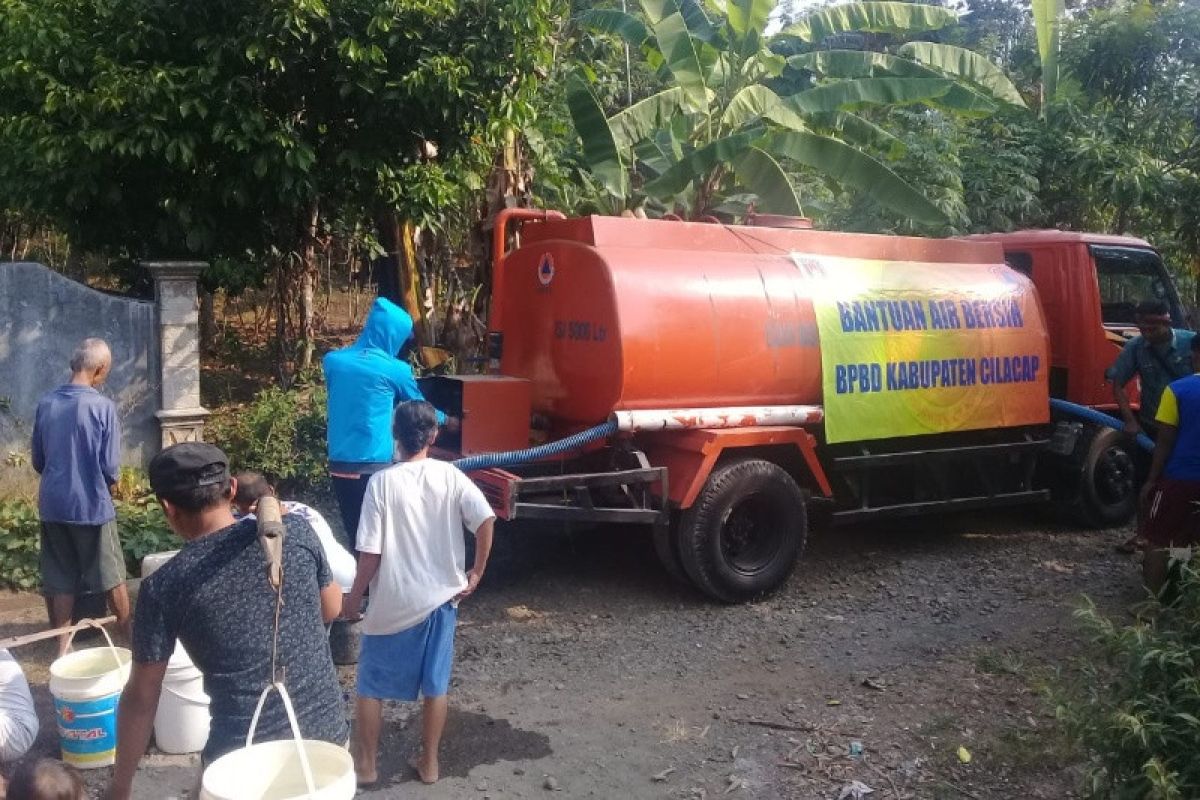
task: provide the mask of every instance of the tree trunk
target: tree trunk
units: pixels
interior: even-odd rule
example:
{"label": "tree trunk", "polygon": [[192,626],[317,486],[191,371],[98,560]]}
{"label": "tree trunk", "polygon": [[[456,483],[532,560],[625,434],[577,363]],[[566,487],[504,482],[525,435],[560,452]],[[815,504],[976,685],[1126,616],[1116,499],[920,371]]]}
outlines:
{"label": "tree trunk", "polygon": [[393,210],[379,212],[376,219],[376,226],[379,242],[385,253],[372,261],[372,276],[377,286],[378,295],[399,305],[403,306],[403,294],[397,255],[401,236],[399,219]]}
{"label": "tree trunk", "polygon": [[399,255],[401,285],[403,289],[403,305],[413,319],[417,346],[426,346],[430,344],[425,322],[424,307],[420,290],[420,277],[417,260],[416,239],[417,232],[414,223],[406,220],[400,225],[401,237]]}
{"label": "tree trunk", "polygon": [[275,355],[275,365],[281,385],[287,388],[291,385],[290,355],[287,344],[288,338],[288,312],[290,292],[291,272],[288,268],[286,258],[280,258],[275,265]]}
{"label": "tree trunk", "polygon": [[412,222],[400,219],[395,211],[388,210],[377,217],[377,226],[380,242],[386,252],[385,257],[377,260],[375,264],[379,294],[404,308],[413,319],[415,337],[418,346],[426,346],[428,341],[419,289],[420,283],[416,260],[415,235],[415,226]]}
{"label": "tree trunk", "polygon": [[299,290],[299,309],[301,346],[297,368],[301,371],[311,368],[315,347],[315,286],[317,278],[316,251],[316,242],[319,219],[319,205],[314,201],[311,207],[301,255]]}
{"label": "tree trunk", "polygon": [[200,288],[199,293],[199,326],[200,346],[202,352],[211,352],[215,342],[217,330],[217,326],[215,314],[215,294]]}

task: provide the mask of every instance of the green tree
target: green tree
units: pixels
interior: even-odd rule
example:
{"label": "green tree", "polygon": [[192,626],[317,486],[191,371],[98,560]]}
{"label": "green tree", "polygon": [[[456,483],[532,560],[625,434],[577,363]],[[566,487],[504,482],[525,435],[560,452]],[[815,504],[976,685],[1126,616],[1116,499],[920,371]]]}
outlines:
{"label": "green tree", "polygon": [[494,145],[529,120],[539,73],[549,64],[552,0],[301,0],[286,3],[162,0],[0,0],[0,198],[0,205],[53,219],[78,247],[126,256],[189,256],[234,264],[269,263],[297,298],[301,363],[312,357],[314,251],[331,231],[353,232],[393,253],[404,250],[414,225],[437,226],[441,212],[479,184]]}
{"label": "green tree", "polygon": [[1053,219],[1072,227],[1123,233],[1139,233],[1174,251],[1175,258],[1193,262],[1200,256],[1200,241],[1196,235],[1194,199],[1200,186],[1200,128],[1195,114],[1200,104],[1200,9],[1190,3],[1152,3],[1139,0],[1088,11],[1067,28],[1063,43],[1063,62],[1068,74],[1045,134],[1044,201]]}
{"label": "green tree", "polygon": [[771,38],[765,33],[775,0],[710,1],[704,8],[692,0],[642,0],[640,17],[611,10],[589,12],[582,21],[638,47],[667,87],[609,116],[582,77],[574,77],[567,91],[571,114],[583,141],[584,161],[619,206],[636,205],[645,196],[699,216],[730,208],[725,202],[740,193],[753,195],[758,210],[799,215],[802,209],[788,168],[806,168],[871,196],[878,203],[926,224],[943,223],[947,215],[866,148],[883,146],[894,156],[904,145],[858,111],[918,104],[956,114],[987,116],[1002,104],[1024,105],[1021,96],[999,69],[976,54],[950,45],[914,42],[892,53],[821,49],[786,57],[780,51],[790,42],[818,44],[845,33],[903,34],[940,29],[956,20],[954,13],[937,6],[887,2],[866,2],[825,8],[806,15]]}

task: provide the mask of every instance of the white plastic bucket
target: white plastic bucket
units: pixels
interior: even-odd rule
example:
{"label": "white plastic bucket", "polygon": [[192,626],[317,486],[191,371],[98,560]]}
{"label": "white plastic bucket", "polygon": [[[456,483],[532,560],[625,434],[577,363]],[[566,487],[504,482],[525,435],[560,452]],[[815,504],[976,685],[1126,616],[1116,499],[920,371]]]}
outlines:
{"label": "white plastic bucket", "polygon": [[202,750],[207,741],[210,727],[209,697],[204,693],[202,674],[192,661],[182,645],[178,643],[167,666],[154,722],[155,745],[164,753],[177,754],[193,753]]}
{"label": "white plastic bucket", "polygon": [[[301,739],[292,704],[282,684],[276,683],[267,687],[261,695],[248,732],[245,748],[220,757],[206,768],[202,777],[200,800],[350,800],[355,796],[357,786],[352,757],[345,748],[328,742]],[[278,691],[284,704],[294,737],[292,741],[282,740],[253,744],[253,737],[265,699],[272,690]]]}
{"label": "white plastic bucket", "polygon": [[351,756],[345,748],[325,741],[306,740],[302,742],[311,770],[316,792],[308,794],[297,745],[294,741],[280,740],[255,744],[248,748],[232,752],[214,761],[204,772],[200,800],[303,800],[308,797],[317,800],[350,800],[356,793],[356,780]]}
{"label": "white plastic bucket", "polygon": [[116,736],[116,710],[120,694],[130,674],[131,654],[128,649],[114,647],[108,633],[104,631],[109,646],[76,651],[56,659],[50,666],[49,688],[54,700],[57,727],[64,761],[78,768],[86,769],[110,766],[115,760]]}
{"label": "white plastic bucket", "polygon": [[173,557],[178,554],[179,550],[174,550],[157,553],[149,554],[142,558],[141,567],[141,576],[143,580],[151,575]]}

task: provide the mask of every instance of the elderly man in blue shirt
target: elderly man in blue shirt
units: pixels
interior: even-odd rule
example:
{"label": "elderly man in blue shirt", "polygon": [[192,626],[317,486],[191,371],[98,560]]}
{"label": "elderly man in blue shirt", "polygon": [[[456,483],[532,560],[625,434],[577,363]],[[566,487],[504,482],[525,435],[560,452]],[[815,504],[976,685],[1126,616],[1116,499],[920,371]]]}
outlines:
{"label": "elderly man in blue shirt", "polygon": [[[1158,429],[1155,417],[1164,391],[1170,383],[1192,374],[1191,340],[1197,335],[1191,331],[1173,328],[1168,306],[1162,300],[1148,300],[1137,304],[1134,321],[1140,333],[1127,342],[1116,360],[1106,372],[1106,377],[1113,385],[1114,396],[1125,424],[1125,430],[1131,437],[1143,432],[1155,439]],[[1131,553],[1144,546],[1142,509],[1139,509],[1138,533],[1117,547],[1118,551]],[[1136,375],[1140,380],[1141,402],[1136,416],[1125,388]]]}
{"label": "elderly man in blue shirt", "polygon": [[[113,357],[107,344],[102,339],[88,338],[76,350],[71,360],[71,381],[43,396],[37,406],[32,436],[32,466],[41,476],[38,505],[41,524],[40,564],[43,589],[52,626],[59,627],[70,624],[76,594],[104,592],[122,632],[128,637],[130,616],[124,559],[117,531],[111,488],[119,478],[121,431],[115,404],[98,391],[110,372]],[[65,635],[59,639],[59,656],[66,652],[69,642]]]}

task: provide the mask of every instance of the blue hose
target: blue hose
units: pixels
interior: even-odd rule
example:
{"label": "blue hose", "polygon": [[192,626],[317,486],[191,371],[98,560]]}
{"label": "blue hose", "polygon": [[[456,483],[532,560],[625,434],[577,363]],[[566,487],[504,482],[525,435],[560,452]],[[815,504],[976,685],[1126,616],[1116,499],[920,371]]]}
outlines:
{"label": "blue hose", "polygon": [[[1120,421],[1109,415],[1091,408],[1055,398],[1050,398],[1050,404],[1052,409],[1098,424],[1122,431],[1124,427]],[[1139,433],[1136,438],[1138,446],[1151,453],[1154,449],[1154,442],[1145,433]]]}
{"label": "blue hose", "polygon": [[609,421],[557,441],[522,450],[482,454],[457,459],[452,463],[463,471],[470,471],[491,468],[513,466],[555,456],[578,449],[597,440],[611,436],[617,431],[617,422]]}
{"label": "blue hose", "polygon": [[[557,441],[522,450],[483,454],[460,458],[451,463],[464,471],[469,471],[518,465],[548,458],[579,449],[597,440],[611,436],[617,431],[616,421],[609,421]],[[1088,407],[1051,397],[1050,402],[1051,408],[1066,414],[1118,430],[1124,429],[1122,423],[1111,416]],[[1148,452],[1153,452],[1154,442],[1144,434],[1138,433],[1137,444]]]}

